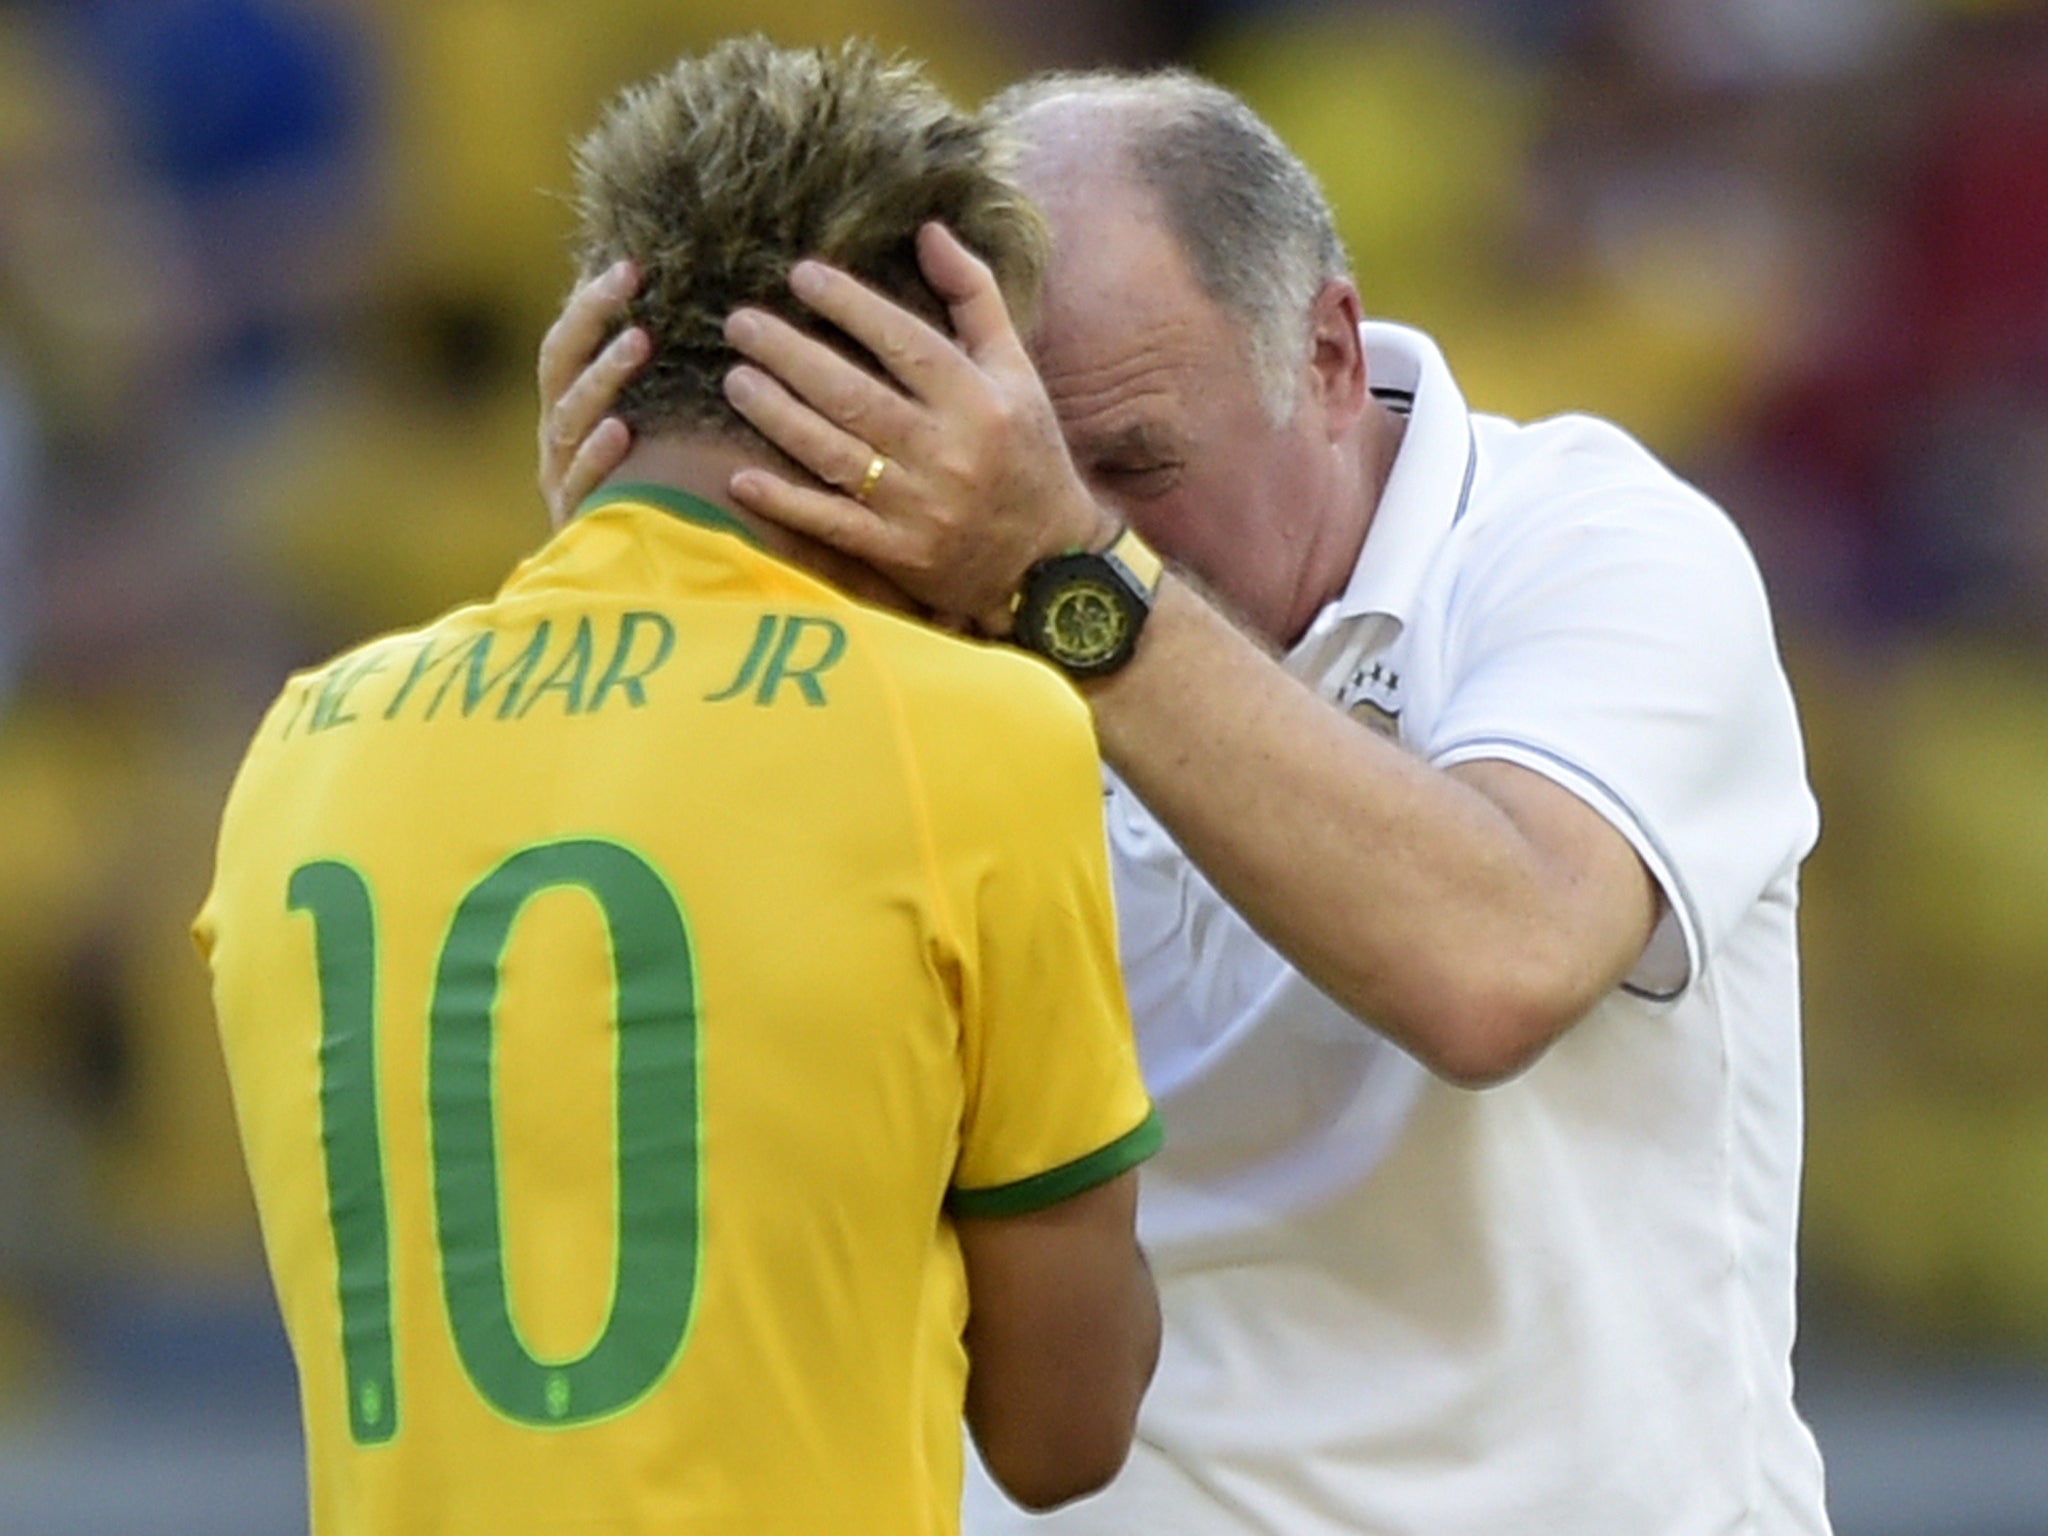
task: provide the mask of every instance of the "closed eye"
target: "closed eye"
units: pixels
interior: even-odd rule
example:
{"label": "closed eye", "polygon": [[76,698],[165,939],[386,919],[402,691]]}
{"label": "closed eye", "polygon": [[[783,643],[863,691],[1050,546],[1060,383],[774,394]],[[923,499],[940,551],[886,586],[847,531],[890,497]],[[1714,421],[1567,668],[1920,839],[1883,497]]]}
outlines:
{"label": "closed eye", "polygon": [[1106,490],[1116,495],[1141,500],[1154,499],[1171,491],[1180,479],[1182,466],[1174,461],[1142,464],[1118,463],[1095,465],[1094,473]]}

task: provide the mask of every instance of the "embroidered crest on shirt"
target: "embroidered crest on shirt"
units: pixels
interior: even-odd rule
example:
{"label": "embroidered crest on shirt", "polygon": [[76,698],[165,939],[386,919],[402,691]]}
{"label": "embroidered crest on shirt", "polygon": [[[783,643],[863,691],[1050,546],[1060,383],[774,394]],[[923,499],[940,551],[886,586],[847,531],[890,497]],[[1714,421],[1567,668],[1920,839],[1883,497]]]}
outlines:
{"label": "embroidered crest on shirt", "polygon": [[1384,659],[1360,664],[1338,691],[1338,703],[1348,716],[1389,739],[1399,740],[1399,717],[1401,710],[1401,674]]}

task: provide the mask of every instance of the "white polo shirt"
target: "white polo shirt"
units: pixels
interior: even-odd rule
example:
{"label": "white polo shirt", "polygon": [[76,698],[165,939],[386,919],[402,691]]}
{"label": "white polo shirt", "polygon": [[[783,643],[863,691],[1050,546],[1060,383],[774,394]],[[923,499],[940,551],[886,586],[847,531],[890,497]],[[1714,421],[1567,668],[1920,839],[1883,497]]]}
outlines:
{"label": "white polo shirt", "polygon": [[1819,1454],[1792,1405],[1794,1241],[1802,1133],[1795,874],[1818,829],[1793,707],[1753,559],[1725,515],[1612,425],[1573,415],[1525,426],[1468,412],[1437,348],[1414,330],[1365,326],[1374,392],[1409,421],[1352,581],[1286,659],[1325,698],[1439,766],[1504,759],[1549,777],[1586,801],[1630,840],[1663,888],[1669,912],[1632,976],[1518,1078],[1482,1092],[1451,1087],[1339,1010],[1249,930],[1126,789],[1113,782],[1107,807],[1126,973],[1145,1072],[1167,1126],[1167,1148],[1145,1171],[1139,1222],[1160,1283],[1167,1332],[1130,1467],[1108,1491],[1042,1520],[1019,1516],[980,1478],[968,1489],[968,1531],[1180,1536],[1691,1536],[1813,1536],[1826,1531]]}

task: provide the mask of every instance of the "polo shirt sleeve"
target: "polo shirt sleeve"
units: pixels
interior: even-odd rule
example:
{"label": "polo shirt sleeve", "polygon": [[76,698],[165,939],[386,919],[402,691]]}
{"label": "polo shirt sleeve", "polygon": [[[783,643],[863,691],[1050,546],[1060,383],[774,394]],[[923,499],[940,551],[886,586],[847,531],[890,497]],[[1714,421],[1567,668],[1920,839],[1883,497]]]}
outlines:
{"label": "polo shirt sleeve", "polygon": [[1779,659],[1761,578],[1741,536],[1720,510],[1673,478],[1636,472],[1602,483],[1597,464],[1583,484],[1542,504],[1522,502],[1475,534],[1445,633],[1444,702],[1423,751],[1440,768],[1482,759],[1507,760],[1550,778],[1585,800],[1629,840],[1663,889],[1668,909],[1626,985],[1652,998],[1681,994],[1765,888],[1809,851],[1818,827],[1790,690]]}
{"label": "polo shirt sleeve", "polygon": [[953,769],[950,828],[941,827],[955,913],[964,931],[961,1043],[964,1103],[959,1155],[947,1208],[962,1215],[1020,1215],[1078,1194],[1135,1166],[1159,1148],[1161,1131],[1139,1072],[1118,958],[1102,811],[1103,781],[1085,706],[1065,682],[1021,655],[1001,657],[1009,674],[1000,706],[952,736],[954,750],[969,755]]}

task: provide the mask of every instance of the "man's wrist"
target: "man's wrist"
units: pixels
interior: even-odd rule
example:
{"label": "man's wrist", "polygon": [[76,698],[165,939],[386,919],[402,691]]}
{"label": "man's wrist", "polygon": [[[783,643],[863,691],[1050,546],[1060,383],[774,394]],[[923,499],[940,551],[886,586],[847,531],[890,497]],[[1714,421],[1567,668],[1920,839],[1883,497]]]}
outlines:
{"label": "man's wrist", "polygon": [[1040,560],[1026,572],[1015,603],[1010,636],[1014,643],[1048,659],[1078,681],[1105,676],[1125,666],[1133,655],[1164,573],[1164,563],[1134,531],[1120,524],[1098,549],[1075,549]]}

